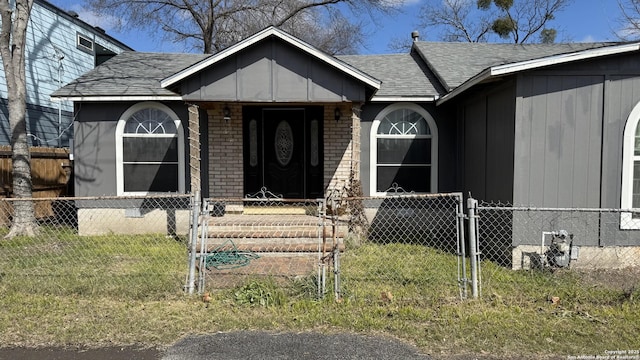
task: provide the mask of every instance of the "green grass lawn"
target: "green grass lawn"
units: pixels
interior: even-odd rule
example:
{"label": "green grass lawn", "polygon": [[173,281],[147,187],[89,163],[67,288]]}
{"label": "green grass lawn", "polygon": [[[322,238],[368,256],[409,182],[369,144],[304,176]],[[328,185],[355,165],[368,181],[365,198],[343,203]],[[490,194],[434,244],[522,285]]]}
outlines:
{"label": "green grass lawn", "polygon": [[[286,286],[270,279],[247,278],[246,282],[234,288],[212,292],[212,302],[204,303],[199,296],[186,296],[183,291],[187,259],[184,242],[162,236],[125,236],[83,237],[65,234],[64,240],[20,239],[0,241],[0,343],[6,346],[16,345],[29,346],[80,344],[92,346],[126,344],[167,345],[188,334],[247,329],[282,331],[304,331],[384,333],[412,342],[429,354],[488,353],[499,356],[523,356],[603,354],[605,350],[640,349],[640,292],[634,288],[622,289],[589,283],[573,272],[542,272],[514,271],[483,262],[483,291],[481,299],[461,300],[456,282],[457,258],[453,255],[421,246],[405,244],[374,245],[366,244],[347,249],[341,259],[342,298],[337,302],[330,292],[323,300],[314,299],[313,276],[292,281]],[[331,280],[326,289],[332,289]]]}

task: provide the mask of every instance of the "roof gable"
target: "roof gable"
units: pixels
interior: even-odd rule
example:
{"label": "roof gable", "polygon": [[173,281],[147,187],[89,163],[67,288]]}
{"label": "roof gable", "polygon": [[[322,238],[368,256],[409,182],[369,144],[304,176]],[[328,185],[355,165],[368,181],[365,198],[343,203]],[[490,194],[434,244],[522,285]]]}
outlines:
{"label": "roof gable", "polygon": [[275,37],[294,47],[316,59],[329,65],[339,70],[376,90],[380,88],[380,81],[372,77],[342,61],[317,49],[303,41],[280,30],[274,27],[269,27],[240,42],[189,67],[162,80],[160,85],[165,89],[216,64],[270,37]]}
{"label": "roof gable", "polygon": [[302,51],[297,47],[279,37],[271,36],[224,57],[213,64],[200,68],[167,88],[180,94],[185,101],[196,102],[236,101],[243,102],[341,102],[345,101],[362,102],[367,101],[377,89],[366,84],[309,53]]}

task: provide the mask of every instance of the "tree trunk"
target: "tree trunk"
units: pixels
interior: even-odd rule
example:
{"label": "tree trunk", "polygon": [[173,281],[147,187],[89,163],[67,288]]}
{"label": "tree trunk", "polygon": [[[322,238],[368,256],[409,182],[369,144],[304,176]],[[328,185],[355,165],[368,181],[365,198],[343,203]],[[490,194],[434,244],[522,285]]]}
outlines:
{"label": "tree trunk", "polygon": [[[11,140],[12,152],[12,170],[13,182],[12,180],[13,193],[12,197],[19,198],[32,199],[31,158],[27,135],[26,122],[26,114],[25,97],[21,99],[11,99],[9,102],[9,114],[12,136]],[[5,237],[10,238],[16,236],[35,236],[37,227],[34,204],[33,200],[13,201],[14,213],[12,226],[9,232]]]}
{"label": "tree trunk", "polygon": [[3,61],[4,73],[6,79],[10,130],[11,132],[13,191],[12,197],[19,199],[30,199],[13,201],[14,213],[12,226],[5,238],[9,238],[17,236],[34,236],[37,232],[34,203],[32,197],[31,159],[27,135],[26,118],[26,90],[25,57],[26,48],[25,44],[27,27],[33,0],[16,0],[13,10],[8,0],[0,0],[0,15],[2,20],[0,31],[0,52]]}

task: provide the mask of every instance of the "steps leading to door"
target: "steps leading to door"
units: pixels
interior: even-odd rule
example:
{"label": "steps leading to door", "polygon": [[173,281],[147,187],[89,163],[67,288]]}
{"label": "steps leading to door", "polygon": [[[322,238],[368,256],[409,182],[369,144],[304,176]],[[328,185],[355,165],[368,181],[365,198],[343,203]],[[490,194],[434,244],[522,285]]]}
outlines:
{"label": "steps leading to door", "polygon": [[[334,240],[333,228],[328,219],[323,226],[321,217],[302,214],[241,215],[228,213],[222,216],[208,218],[205,248],[199,259],[208,265],[202,268],[208,270],[204,274],[208,285],[217,288],[234,286],[241,283],[248,276],[267,276],[279,279],[288,279],[292,277],[303,277],[317,274],[320,264],[330,264],[334,248],[341,252],[345,251],[343,239],[346,233],[344,228],[337,229]],[[197,244],[199,253],[202,249],[201,242]]]}
{"label": "steps leading to door", "polygon": [[[320,217],[305,215],[288,215],[284,216],[264,215],[243,215],[228,215],[210,218],[207,231],[207,251],[213,251],[230,240],[239,251],[266,252],[303,252],[314,253],[331,250],[333,242],[333,232],[331,226],[322,226]],[[336,242],[341,250],[343,246],[342,241],[344,237],[344,231],[336,231]]]}

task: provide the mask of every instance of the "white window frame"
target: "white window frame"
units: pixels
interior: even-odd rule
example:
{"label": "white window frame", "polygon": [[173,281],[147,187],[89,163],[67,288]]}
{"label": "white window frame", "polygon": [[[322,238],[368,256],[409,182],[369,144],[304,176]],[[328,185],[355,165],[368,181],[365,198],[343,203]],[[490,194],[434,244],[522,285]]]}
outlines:
{"label": "white window frame", "polygon": [[[77,47],[78,48],[82,50],[90,53],[93,54],[95,49],[95,44],[94,40],[87,36],[85,36],[79,33],[77,33],[76,43]],[[80,41],[83,40],[87,41],[91,43],[91,47],[86,46]]]}
{"label": "white window frame", "polygon": [[[635,145],[635,136],[640,120],[640,101],[635,106],[629,115],[626,121],[623,138],[622,182],[621,187],[621,209],[632,209],[640,212],[640,209],[633,209],[633,187],[634,163],[636,160],[640,161],[640,156],[634,155]],[[640,230],[640,218],[633,218],[632,213],[628,212],[622,212],[620,220],[620,229],[633,229]]]}
{"label": "white window frame", "polygon": [[[165,105],[157,102],[142,102],[132,106],[123,113],[117,124],[115,133],[116,165],[116,188],[118,196],[131,195],[165,194],[165,192],[127,192],[124,190],[123,147],[124,130],[127,122],[132,115],[141,110],[149,108],[157,109],[163,111],[173,119],[176,127],[178,143],[178,193],[185,193],[185,162],[184,133],[181,121],[175,112]],[[171,194],[176,192],[167,192]]]}
{"label": "white window frame", "polygon": [[[370,195],[386,195],[387,192],[377,192],[377,140],[379,137],[400,138],[410,139],[423,138],[431,138],[431,150],[430,193],[437,193],[438,186],[437,182],[438,176],[438,132],[436,124],[434,120],[429,113],[422,107],[414,103],[395,103],[384,108],[375,118],[372,124],[370,134],[370,167],[369,171],[370,177]],[[384,135],[380,136],[377,134],[381,121],[389,114],[394,111],[404,109],[414,111],[420,115],[425,119],[430,130],[430,135]]]}

